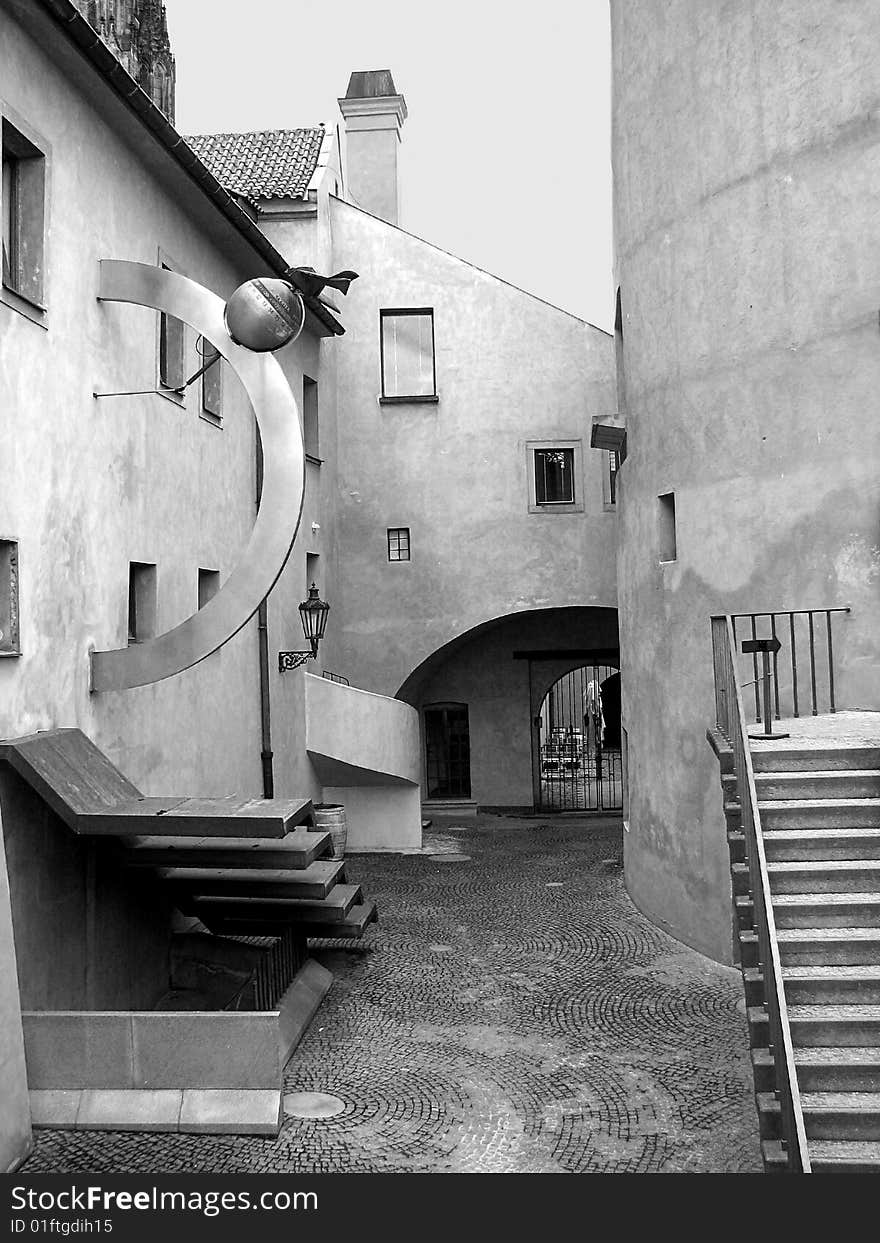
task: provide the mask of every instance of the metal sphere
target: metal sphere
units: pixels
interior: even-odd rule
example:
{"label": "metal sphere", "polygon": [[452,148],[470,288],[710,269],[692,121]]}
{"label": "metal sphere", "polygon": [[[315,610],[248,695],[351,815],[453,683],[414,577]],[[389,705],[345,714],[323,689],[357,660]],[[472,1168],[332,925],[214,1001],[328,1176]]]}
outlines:
{"label": "metal sphere", "polygon": [[225,321],[228,333],[237,344],[256,352],[269,352],[277,350],[296,338],[302,330],[306,318],[302,296],[289,282],[278,278],[256,278],[246,282],[233,292],[226,304]]}

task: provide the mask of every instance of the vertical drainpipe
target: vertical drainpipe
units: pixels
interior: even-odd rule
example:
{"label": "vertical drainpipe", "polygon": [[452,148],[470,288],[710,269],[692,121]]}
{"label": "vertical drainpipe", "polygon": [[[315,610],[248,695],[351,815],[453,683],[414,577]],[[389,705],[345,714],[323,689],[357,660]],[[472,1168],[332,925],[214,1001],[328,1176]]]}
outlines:
{"label": "vertical drainpipe", "polygon": [[[264,598],[258,609],[259,673],[261,731],[261,761],[263,785],[263,797],[267,799],[274,798],[273,755],[271,737],[271,717],[268,638],[268,598]],[[258,428],[256,434],[256,505],[259,510],[263,483],[263,451]]]}

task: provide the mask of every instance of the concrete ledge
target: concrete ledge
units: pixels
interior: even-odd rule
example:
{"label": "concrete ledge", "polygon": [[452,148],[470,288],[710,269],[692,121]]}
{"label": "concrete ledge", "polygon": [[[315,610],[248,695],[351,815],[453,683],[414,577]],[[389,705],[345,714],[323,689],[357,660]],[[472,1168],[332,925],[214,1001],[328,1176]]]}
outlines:
{"label": "concrete ledge", "polygon": [[178,1129],[178,1122],[181,1111],[182,1093],[178,1090],[145,1091],[129,1090],[87,1090],[82,1092],[80,1104],[76,1119],[76,1129],[148,1131],[174,1131]]}
{"label": "concrete ledge", "polygon": [[245,1134],[278,1135],[282,1120],[280,1087],[274,1090],[184,1090],[140,1091],[136,1090],[30,1091],[32,1122],[35,1128],[217,1134]]}
{"label": "concrete ledge", "polygon": [[179,1132],[197,1133],[278,1135],[281,1124],[281,1089],[273,1091],[232,1091],[188,1090],[184,1092],[178,1127]]}
{"label": "concrete ledge", "polygon": [[78,1090],[37,1090],[29,1092],[32,1125],[36,1127],[49,1127],[55,1129],[71,1129],[75,1128],[82,1092]]}

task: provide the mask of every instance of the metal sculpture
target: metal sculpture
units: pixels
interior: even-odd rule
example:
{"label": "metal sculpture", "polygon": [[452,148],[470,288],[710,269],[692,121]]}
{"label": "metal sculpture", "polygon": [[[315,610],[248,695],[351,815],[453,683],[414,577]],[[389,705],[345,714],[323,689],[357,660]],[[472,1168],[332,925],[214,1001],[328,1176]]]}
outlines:
{"label": "metal sculpture", "polygon": [[250,539],[236,568],[216,595],[204,607],[173,629],[143,642],[114,650],[90,652],[92,692],[119,691],[164,680],[196,664],[221,647],[250,620],[281,574],[296,537],[303,506],[305,459],[297,405],[280,366],[271,354],[256,354],[234,343],[224,325],[225,302],[221,298],[188,278],[156,266],[116,260],[101,260],[99,300],[143,305],[188,323],[224,357],[239,378],[253,407],[264,451],[264,473],[260,507]]}

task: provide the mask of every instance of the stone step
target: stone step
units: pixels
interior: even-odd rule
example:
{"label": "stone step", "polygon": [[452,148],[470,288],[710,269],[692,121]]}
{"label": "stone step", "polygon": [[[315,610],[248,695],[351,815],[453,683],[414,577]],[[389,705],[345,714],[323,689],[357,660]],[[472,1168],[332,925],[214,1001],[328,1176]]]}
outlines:
{"label": "stone step", "polygon": [[[801,1091],[880,1092],[880,1046],[814,1046],[795,1048],[794,1055],[799,1087]],[[775,1083],[775,1069],[773,1055],[767,1047],[755,1047],[751,1054],[757,1090],[772,1091]]]}
{"label": "stone step", "polygon": [[[767,831],[765,826],[764,838],[765,852],[768,862],[781,861],[880,859],[880,829],[870,828],[781,829]],[[739,841],[733,843],[732,850],[736,847],[742,848]]]}
{"label": "stone step", "polygon": [[759,744],[751,747],[753,768],[756,773],[792,771],[801,772],[840,770],[866,770],[880,768],[880,746],[828,747],[804,748],[784,747],[779,744]]}
{"label": "stone step", "polygon": [[224,838],[204,837],[200,838],[139,836],[126,840],[121,850],[121,858],[127,867],[160,867],[306,869],[316,860],[332,852],[332,840],[330,833],[297,829],[280,839]]}
{"label": "stone step", "polygon": [[180,867],[158,869],[156,874],[173,898],[190,899],[197,897],[237,897],[285,898],[323,900],[337,884],[343,882],[345,877],[345,861],[321,860],[313,863],[306,869],[186,868]]}
{"label": "stone step", "polygon": [[826,1091],[803,1091],[800,1095],[807,1139],[855,1141],[880,1141],[880,1092]]}
{"label": "stone step", "polygon": [[782,971],[786,999],[789,1004],[880,1004],[880,964],[861,964],[855,965],[819,966],[815,965],[793,966],[784,966]]}
{"label": "stone step", "polygon": [[869,798],[880,798],[880,769],[831,769],[806,772],[793,771],[755,773],[755,780],[759,802],[778,800],[811,800]]}
{"label": "stone step", "polygon": [[[778,930],[778,944],[780,957],[784,967],[798,965],[846,965],[877,964],[880,960],[880,930],[872,928],[811,927],[807,928],[787,928]],[[752,949],[751,942],[745,942],[745,953],[747,957]]]}
{"label": "stone step", "polygon": [[[805,965],[783,966],[782,975],[787,1004],[880,1004],[880,965],[872,963],[855,965]],[[763,971],[759,966],[743,966],[742,971],[747,1005],[761,1005],[765,1000]]]}
{"label": "stone step", "polygon": [[[810,893],[778,894],[773,896],[773,909],[777,930],[795,928],[876,928],[880,931],[880,892],[835,892],[831,893]],[[736,899],[740,903],[749,899]]]}
{"label": "stone step", "polygon": [[[315,939],[352,940],[361,938],[368,925],[378,920],[378,913],[375,901],[368,901],[352,906],[343,920],[323,923],[316,921],[310,923],[301,929],[307,936],[310,942]],[[288,926],[279,922],[273,929],[271,924],[257,922],[246,919],[215,920],[215,931],[232,936],[253,936],[280,935]]]}
{"label": "stone step", "polygon": [[[808,1143],[808,1152],[812,1155],[812,1141],[874,1142],[880,1139],[880,1094],[844,1092],[801,1092],[801,1106]],[[779,1138],[781,1106],[774,1092],[758,1092],[757,1097],[760,1130],[763,1138]]]}
{"label": "stone step", "polygon": [[873,1141],[854,1141],[817,1140],[809,1145],[809,1150],[812,1170],[816,1173],[875,1173],[880,1171],[880,1143]]}
{"label": "stone step", "polygon": [[[865,1047],[880,1044],[880,1006],[864,1005],[788,1005],[788,1013],[792,1042],[795,1047],[812,1046],[850,1046]],[[768,1019],[765,1006],[748,1008],[748,1021],[753,1030],[753,1047],[763,1047],[766,1043]]]}
{"label": "stone step", "polygon": [[212,931],[223,931],[222,925],[230,921],[243,921],[253,924],[280,925],[310,927],[313,923],[330,924],[344,921],[352,906],[361,903],[362,895],[359,885],[342,884],[334,886],[325,899],[317,900],[282,899],[278,898],[198,897],[185,904],[182,909],[194,914]]}
{"label": "stone step", "polygon": [[763,829],[768,832],[779,829],[873,828],[880,830],[880,798],[850,798],[798,799],[763,801],[759,800],[758,805]]}
{"label": "stone step", "polygon": [[880,892],[880,860],[806,860],[792,861],[780,860],[768,861],[768,872],[772,894],[844,893],[849,892]]}

